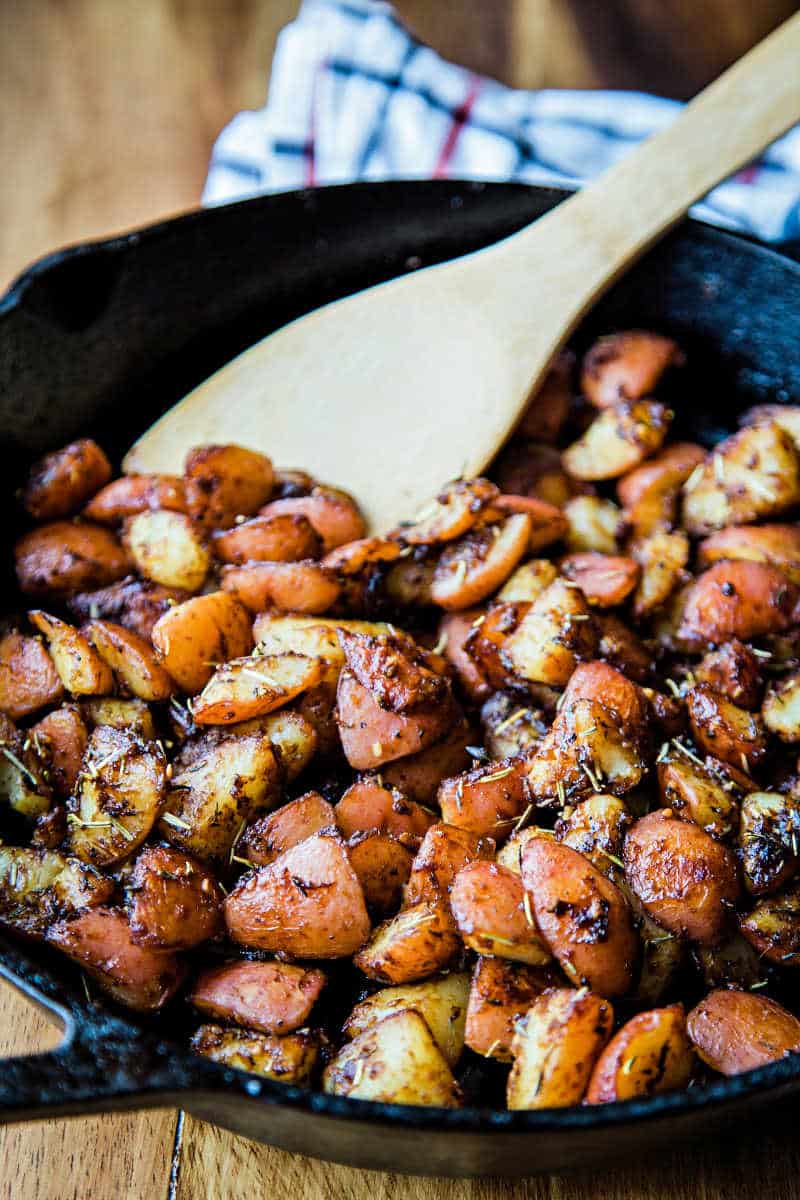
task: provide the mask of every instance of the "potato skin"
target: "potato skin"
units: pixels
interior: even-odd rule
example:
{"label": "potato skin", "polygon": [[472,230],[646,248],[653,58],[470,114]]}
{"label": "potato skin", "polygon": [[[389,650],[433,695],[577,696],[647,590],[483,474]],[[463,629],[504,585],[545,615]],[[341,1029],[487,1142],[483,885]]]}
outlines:
{"label": "potato skin", "polygon": [[350,837],[347,847],[350,863],[361,885],[369,912],[381,915],[398,910],[403,892],[411,871],[414,852],[390,834],[377,832],[367,832]]}
{"label": "potato skin", "polygon": [[524,757],[502,760],[478,766],[462,775],[443,780],[437,791],[437,801],[444,822],[476,834],[500,838],[508,834],[525,809],[528,799],[526,780],[527,763]]}
{"label": "potato skin", "polygon": [[630,330],[599,337],[592,345],[584,357],[581,368],[580,382],[583,393],[596,408],[603,409],[624,400],[637,399],[651,393],[668,367],[683,365],[684,357],[677,344],[671,339],[648,331]]}
{"label": "potato skin", "polygon": [[336,823],[346,837],[365,832],[389,833],[406,844],[416,847],[437,819],[436,814],[415,802],[407,800],[398,790],[384,786],[377,778],[365,776],[350,786],[344,793],[334,809]]}
{"label": "potato skin", "polygon": [[223,562],[240,565],[252,561],[294,561],[320,557],[323,542],[307,518],[300,514],[279,514],[272,516],[256,516],[229,529],[215,531],[212,537],[214,553]]}
{"label": "potato skin", "polygon": [[46,763],[50,782],[56,795],[65,799],[70,795],[77,781],[88,740],[88,732],[79,707],[73,704],[66,704],[51,712],[31,728],[30,735],[34,748],[39,747],[38,756]]}
{"label": "potato skin", "polygon": [[364,519],[354,499],[347,493],[338,489],[316,484],[308,495],[275,500],[260,510],[260,515],[268,516],[288,514],[299,514],[305,516],[321,538],[325,555],[340,545],[363,538],[367,531]]}
{"label": "potato skin", "polygon": [[538,933],[530,904],[525,904],[525,891],[519,876],[505,867],[486,861],[477,861],[466,865],[454,878],[450,895],[450,907],[466,947],[479,952],[543,967],[552,957]]}
{"label": "potato skin", "polygon": [[127,889],[129,919],[133,940],[139,945],[172,950],[189,949],[220,934],[223,928],[222,913],[223,893],[212,873],[194,858],[170,846],[156,845],[144,847],[135,861]]}
{"label": "potato skin", "polygon": [[221,581],[223,590],[236,596],[238,600],[255,614],[273,606],[281,611],[316,615],[325,613],[333,607],[340,595],[341,585],[335,574],[312,558],[294,562],[253,562],[240,566],[227,565],[222,568]]}
{"label": "potato skin", "polygon": [[167,588],[149,581],[127,577],[108,587],[89,592],[81,592],[67,598],[67,609],[82,622],[91,619],[103,619],[115,622],[149,642],[156,621],[174,606],[189,599],[189,593],[182,589]]}
{"label": "potato skin", "polygon": [[706,684],[715,691],[726,697],[730,702],[750,711],[759,709],[763,683],[761,677],[759,660],[749,647],[734,638],[714,651],[709,651],[694,670],[694,675],[699,683]]}
{"label": "potato skin", "polygon": [[94,648],[125,686],[129,694],[148,702],[165,701],[176,691],[174,682],[158,661],[150,643],[128,629],[108,621],[95,620],[89,622],[84,631]]}
{"label": "potato skin", "polygon": [[562,560],[560,566],[562,575],[578,584],[590,604],[601,608],[612,607],[622,604],[636,587],[641,571],[639,564],[632,558],[601,554],[593,551],[572,555]]}
{"label": "potato skin", "polygon": [[103,524],[115,525],[140,512],[162,509],[184,513],[188,511],[185,484],[184,480],[177,475],[127,475],[112,481],[98,491],[84,508],[83,515],[86,519]]}
{"label": "potato skin", "polygon": [[237,854],[248,859],[255,866],[264,866],[274,861],[282,853],[322,829],[336,824],[336,816],[333,808],[318,792],[310,791],[272,813],[259,817],[248,826],[237,845]]}
{"label": "potato skin", "polygon": [[766,564],[742,560],[716,563],[702,574],[690,588],[685,600],[678,636],[688,641],[698,643],[704,648],[710,643],[720,644],[735,639],[747,641],[765,634],[783,632],[796,623],[800,589],[786,577],[779,568]]}
{"label": "potato skin", "polygon": [[612,997],[624,994],[632,987],[639,946],[629,906],[622,892],[582,855],[566,846],[546,839],[534,838],[525,845],[521,859],[522,882],[531,899],[535,920],[544,940],[570,978],[603,996]]}
{"label": "potato skin", "polygon": [[32,466],[23,493],[23,505],[31,516],[38,521],[47,521],[68,516],[78,511],[86,500],[108,482],[112,473],[111,464],[102,449],[91,439],[85,438],[73,442],[61,449],[47,455]]}
{"label": "potato skin", "polygon": [[[468,608],[481,602],[498,589],[506,580],[530,547],[534,526],[532,517],[526,512],[514,512],[499,525],[500,534],[495,538],[492,531],[494,526],[474,530],[446,548],[439,559],[434,572],[431,588],[431,597],[434,603],[449,611]],[[560,524],[550,521],[544,541],[555,541],[559,535],[555,530],[564,522],[559,510],[552,509]]]}
{"label": "potato skin", "polygon": [[759,716],[737,706],[702,683],[691,689],[686,698],[688,713],[695,741],[705,751],[738,768],[742,768],[746,763],[748,772],[761,764],[767,752],[766,732]]}
{"label": "potato skin", "polygon": [[114,679],[111,669],[95,650],[82,632],[56,617],[41,610],[29,610],[28,617],[32,624],[47,639],[50,655],[65,690],[75,696],[109,695],[114,689]]}
{"label": "potato skin", "polygon": [[210,445],[194,447],[187,455],[184,466],[190,514],[205,528],[226,528],[233,524],[237,515],[251,516],[270,496],[273,488],[274,474],[270,459],[256,451],[235,445]]}
{"label": "potato skin", "polygon": [[450,968],[462,951],[462,943],[448,906],[444,900],[437,898],[407,905],[398,913],[375,928],[368,942],[353,958],[353,963],[370,979],[389,984],[401,984],[415,982]]}
{"label": "potato skin", "polygon": [[57,702],[63,697],[63,686],[50,656],[40,640],[33,637],[28,637],[15,630],[0,637],[0,709],[15,721],[28,716],[47,706]]}
{"label": "potato skin", "polygon": [[326,977],[322,971],[304,968],[284,963],[241,960],[204,970],[199,975],[188,997],[190,1003],[204,1015],[268,1034],[287,1034],[305,1024],[326,983]]}
{"label": "potato skin", "polygon": [[340,837],[331,831],[318,834],[289,849],[267,866],[243,877],[225,901],[225,919],[229,935],[234,942],[250,948],[284,953],[297,958],[338,958],[352,956],[363,944],[369,935],[370,925],[362,889]]}
{"label": "potato skin", "polygon": [[679,820],[669,810],[661,809],[639,819],[627,834],[624,847],[624,859],[627,879],[649,914],[669,932],[711,946],[721,941],[728,925],[729,915],[739,896],[740,889],[736,861],[731,851],[694,824]]}
{"label": "potato skin", "polygon": [[536,997],[549,988],[558,986],[557,973],[551,967],[537,968],[508,959],[480,956],[474,967],[470,987],[465,1032],[465,1044],[480,1055],[508,1062],[513,1061],[512,1046],[516,1024],[527,1011]]}
{"label": "potato skin", "polygon": [[582,1099],[595,1062],[610,1034],[614,1022],[611,1003],[585,989],[556,988],[545,992],[537,997],[520,1023],[512,1044],[514,1060],[507,1087],[507,1105],[511,1110],[564,1107],[579,1103]]}
{"label": "potato skin", "polygon": [[417,754],[406,756],[381,767],[381,776],[387,785],[400,791],[409,801],[428,806],[434,801],[437,789],[442,780],[465,769],[471,760],[466,747],[474,743],[475,735],[469,722],[463,718],[456,722],[444,736]]}
{"label": "potato skin", "polygon": [[454,880],[461,869],[474,860],[492,860],[495,852],[495,842],[490,838],[480,837],[467,831],[439,822],[430,827],[424,837],[413,862],[412,872],[405,894],[405,905],[413,905],[423,900],[437,901],[448,897]]}
{"label": "potato skin", "polygon": [[735,1075],[776,1061],[800,1049],[800,1021],[775,1001],[763,995],[732,989],[719,989],[709,993],[688,1015],[687,1024],[689,1035],[700,1058],[715,1070],[727,1076]]}
{"label": "potato skin", "polygon": [[593,1070],[585,1098],[585,1104],[594,1105],[631,1099],[637,1096],[648,1096],[685,1087],[690,1079],[694,1062],[693,1052],[686,1030],[686,1018],[682,1004],[676,1004],[665,1008],[639,1013],[624,1024],[603,1050]]}
{"label": "potato skin", "polygon": [[343,1026],[343,1036],[350,1039],[360,1034],[388,1015],[401,1011],[413,1010],[423,1018],[451,1069],[455,1067],[463,1051],[469,984],[469,977],[463,973],[451,973],[420,983],[384,988],[371,994],[355,1006]]}
{"label": "potato skin", "polygon": [[127,574],[130,564],[124,549],[113,533],[101,526],[86,522],[54,521],[31,530],[17,541],[14,548],[15,566],[19,587],[24,594],[42,597],[53,596],[64,597],[76,592],[98,588],[115,582]]}
{"label": "potato skin", "polygon": [[208,1024],[200,1027],[192,1037],[191,1046],[194,1052],[222,1065],[262,1076],[275,1081],[296,1086],[309,1086],[319,1056],[322,1039],[319,1031],[303,1030],[283,1036],[260,1034],[249,1034],[244,1031]]}
{"label": "potato skin", "polygon": [[394,713],[381,708],[368,689],[361,685],[350,670],[344,670],[339,679],[337,694],[337,721],[343,749],[348,761],[357,771],[380,767],[384,763],[424,750],[442,737],[450,726],[459,718],[460,713],[452,698],[432,704],[421,704],[403,713]]}
{"label": "potato skin", "polygon": [[702,541],[697,548],[697,560],[700,567],[707,567],[720,560],[747,560],[765,563],[778,567],[795,583],[800,583],[800,529],[797,525],[773,523],[760,526],[746,525],[730,525],[713,533]]}
{"label": "potato skin", "polygon": [[165,669],[183,691],[190,695],[199,692],[210,679],[214,669],[213,663],[241,657],[249,653],[253,645],[250,614],[236,599],[223,592],[213,592],[205,595],[192,598],[169,609],[155,624],[152,631],[152,643]]}

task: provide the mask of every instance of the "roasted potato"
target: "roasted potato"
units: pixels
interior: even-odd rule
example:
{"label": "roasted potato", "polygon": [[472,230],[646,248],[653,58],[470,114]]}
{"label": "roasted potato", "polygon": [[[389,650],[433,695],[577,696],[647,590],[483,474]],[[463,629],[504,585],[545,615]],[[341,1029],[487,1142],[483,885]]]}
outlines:
{"label": "roasted potato", "polygon": [[26,738],[4,714],[0,711],[0,801],[7,802],[12,809],[25,819],[35,820],[50,810],[52,798],[51,787],[45,776],[47,769],[32,739]]}
{"label": "roasted potato", "polygon": [[[495,592],[504,584],[531,546],[534,524],[529,512],[514,512],[501,522],[472,531],[444,550],[435,568],[430,591],[432,602],[447,610],[462,610],[479,603]],[[559,523],[563,520],[561,513],[552,509]]]}
{"label": "roasted potato", "polygon": [[336,824],[336,815],[332,806],[317,792],[310,791],[272,813],[259,817],[248,826],[237,844],[237,854],[256,866],[263,866],[272,862],[284,852],[322,829]]}
{"label": "roasted potato", "polygon": [[768,689],[762,708],[763,723],[769,731],[785,742],[792,743],[800,741],[800,671],[794,672],[778,681]]}
{"label": "roasted potato", "polygon": [[63,696],[63,686],[50,655],[39,638],[26,636],[13,629],[0,639],[0,710],[15,721],[35,713],[41,709],[58,702]]}
{"label": "roasted potato", "polygon": [[764,726],[759,716],[735,705],[705,684],[699,684],[687,693],[686,702],[693,735],[696,742],[705,751],[743,770],[748,774],[763,761],[767,751],[767,746]]}
{"label": "roasted potato", "polygon": [[639,1096],[649,1096],[687,1086],[693,1070],[694,1054],[686,1030],[686,1017],[682,1005],[676,1004],[665,1008],[639,1013],[624,1024],[601,1052],[592,1072],[585,1098],[587,1104],[593,1105],[626,1100]]}
{"label": "roasted potato", "polygon": [[344,793],[334,809],[335,821],[346,837],[368,832],[387,833],[409,845],[417,846],[437,818],[434,812],[413,801],[407,800],[401,791],[385,786],[382,777],[367,776],[352,784]]}
{"label": "roasted potato", "polygon": [[260,515],[271,516],[288,514],[305,516],[322,540],[324,554],[329,552],[338,546],[363,538],[366,532],[364,519],[352,497],[345,492],[334,488],[315,485],[309,494],[275,500],[260,510]]}
{"label": "roasted potato", "polygon": [[760,699],[763,687],[760,670],[760,660],[751,648],[734,639],[713,650],[708,652],[693,670],[693,674],[698,683],[705,684],[732,703],[750,711],[756,711],[760,706]]}
{"label": "roasted potato", "polygon": [[630,402],[622,401],[604,409],[581,437],[563,452],[562,460],[568,473],[581,480],[594,481],[614,479],[633,469],[659,449],[667,433],[671,414],[662,404],[652,400],[643,399]]}
{"label": "roasted potato", "polygon": [[684,365],[684,357],[677,344],[671,339],[648,331],[631,330],[604,336],[596,340],[584,357],[581,368],[580,384],[584,394],[596,408],[606,409],[622,401],[638,399],[651,393],[668,367]]}
{"label": "roasted potato", "polygon": [[218,936],[223,930],[222,912],[223,892],[208,868],[185,853],[169,846],[156,845],[143,848],[135,860],[127,885],[127,905],[133,940],[140,945],[169,950],[186,950]]}
{"label": "roasted potato", "polygon": [[519,876],[505,867],[486,861],[477,861],[467,865],[456,875],[451,888],[450,903],[452,912],[465,945],[478,953],[527,963],[534,966],[545,966],[552,957],[538,933],[531,904]]}
{"label": "roasted potato", "polygon": [[92,439],[85,438],[73,442],[36,462],[30,470],[22,495],[23,504],[28,513],[37,521],[48,521],[72,515],[111,478],[112,467],[104,452]]}
{"label": "roasted potato", "polygon": [[645,774],[646,763],[642,753],[642,726],[630,726],[626,729],[617,712],[594,700],[580,698],[563,704],[551,729],[530,757],[527,781],[532,798],[538,805],[549,806],[575,800],[602,790],[622,795],[637,787]]}
{"label": "roasted potato", "polygon": [[74,704],[65,704],[37,722],[30,730],[30,741],[46,772],[47,780],[56,795],[62,799],[69,796],[77,782],[88,740],[88,732],[79,707]]}
{"label": "roasted potato", "polygon": [[43,936],[51,924],[63,918],[105,903],[114,891],[113,881],[103,876],[93,868],[73,858],[48,850],[0,845],[0,922],[30,937]]}
{"label": "roasted potato", "polygon": [[568,523],[568,528],[565,539],[570,552],[593,552],[615,555],[618,551],[618,539],[624,523],[623,513],[612,501],[595,496],[579,495],[568,501],[563,510]]}
{"label": "roasted potato", "polygon": [[344,1046],[326,1068],[323,1077],[323,1088],[327,1093],[388,1103],[422,1105],[453,1108],[461,1105],[461,1094],[446,1060],[425,1021],[416,1011],[409,1009],[384,1017]]}
{"label": "roasted potato", "polygon": [[141,512],[160,509],[181,512],[188,512],[185,481],[179,476],[154,474],[150,475],[129,475],[118,478],[99,489],[82,511],[86,519],[103,524],[116,525]]}
{"label": "roasted potato", "polygon": [[437,978],[432,978],[420,983],[384,988],[368,996],[354,1008],[344,1024],[343,1033],[349,1039],[359,1036],[384,1018],[399,1012],[412,1011],[422,1017],[451,1069],[455,1068],[464,1048],[468,1001],[470,989],[469,976],[463,973],[451,973]]}
{"label": "roasted potato", "polygon": [[350,765],[357,770],[367,770],[426,749],[441,738],[460,717],[459,709],[449,695],[442,701],[418,705],[402,713],[396,713],[382,708],[369,690],[361,684],[348,669],[340,675],[337,693],[337,722],[343,750]]}
{"label": "roasted potato", "polygon": [[794,875],[800,864],[800,802],[796,796],[765,792],[751,792],[742,802],[739,836],[743,878],[747,890],[756,896],[773,892]]}
{"label": "roasted potato", "polygon": [[191,707],[195,723],[199,725],[230,725],[264,715],[283,707],[303,692],[311,689],[321,682],[323,671],[318,659],[292,653],[269,655],[255,653],[245,658],[233,659],[218,667],[200,694],[193,701]]}
{"label": "roasted potato", "polygon": [[636,538],[644,538],[660,529],[670,530],[676,522],[682,486],[705,459],[705,451],[694,443],[674,443],[645,463],[624,476],[617,482],[617,495],[625,511],[626,519]]}
{"label": "roasted potato", "polygon": [[633,558],[601,554],[593,551],[570,555],[560,561],[560,571],[563,576],[579,586],[589,604],[601,608],[614,607],[623,603],[636,587],[641,573],[639,564]]}
{"label": "roasted potato", "polygon": [[443,737],[418,753],[384,764],[381,769],[381,776],[387,785],[400,791],[410,800],[428,806],[434,801],[438,787],[443,780],[464,770],[471,760],[467,747],[474,743],[474,732],[469,722],[463,718],[456,721]]}
{"label": "roasted potato", "polygon": [[562,687],[567,683],[579,660],[593,657],[597,644],[597,636],[588,606],[581,590],[559,579],[550,584],[538,597],[515,630],[508,635],[503,646],[503,655],[515,676],[522,680]]}
{"label": "roasted potato", "polygon": [[210,1024],[201,1026],[192,1037],[191,1048],[197,1053],[225,1067],[231,1067],[275,1081],[296,1086],[308,1086],[319,1057],[321,1042],[319,1032],[302,1030],[283,1036],[257,1034]]}
{"label": "roasted potato", "polygon": [[793,583],[800,583],[800,526],[788,524],[766,524],[761,526],[745,525],[731,525],[714,532],[700,543],[697,550],[698,565],[707,567],[718,561],[743,560],[765,563],[779,568]]}
{"label": "roasted potato", "polygon": [[537,996],[520,1022],[512,1043],[513,1064],[507,1086],[507,1104],[511,1110],[567,1107],[581,1102],[594,1066],[610,1035],[613,1023],[613,1010],[609,1002],[583,987],[577,990],[557,988]]}
{"label": "roasted potato", "polygon": [[386,984],[401,984],[415,982],[451,968],[461,952],[462,943],[446,901],[438,898],[412,903],[374,929],[368,943],[354,956],[353,963],[369,978]]}
{"label": "roasted potato", "polygon": [[800,966],[800,888],[794,880],[788,887],[772,895],[761,898],[750,912],[740,917],[739,926],[741,933],[763,959],[787,967],[795,968]]}
{"label": "roasted potato", "polygon": [[444,821],[450,825],[478,834],[500,839],[507,835],[528,805],[528,796],[526,774],[527,760],[522,758],[494,761],[479,766],[458,776],[443,780],[438,789],[436,799]]}
{"label": "roasted potato", "polygon": [[114,679],[111,669],[93,647],[84,633],[42,610],[31,610],[28,615],[32,624],[46,638],[51,657],[64,689],[74,696],[111,694],[114,689]]}
{"label": "roasted potato", "polygon": [[397,910],[412,869],[413,851],[398,839],[387,833],[372,831],[353,835],[348,841],[347,848],[350,863],[360,883],[368,909],[371,913],[381,915]]}
{"label": "roasted potato", "polygon": [[682,517],[687,533],[700,537],[730,525],[743,524],[782,513],[800,501],[800,462],[794,441],[775,422],[746,428],[719,443],[700,468],[684,483]]}
{"label": "roasted potato", "polygon": [[621,856],[625,832],[631,822],[631,816],[624,802],[614,795],[595,794],[581,801],[573,808],[565,809],[562,817],[556,824],[555,831],[559,841],[586,857],[602,874],[615,878],[621,865]]}
{"label": "roasted potato", "polygon": [[800,1021],[772,999],[755,993],[731,989],[721,989],[710,992],[687,1016],[689,1036],[700,1058],[713,1069],[729,1076],[738,1074],[778,1060],[800,1049]]}
{"label": "roasted potato", "polygon": [[[559,570],[549,559],[532,559],[516,568],[498,593],[498,600],[502,602],[526,602],[531,603],[536,600],[543,590],[557,578]],[[476,609],[474,617],[479,615]]]}
{"label": "roasted potato", "polygon": [[719,562],[701,574],[689,589],[682,606],[682,616],[678,635],[691,644],[706,646],[710,643],[719,645],[734,638],[745,641],[767,634],[783,632],[797,623],[800,588],[786,578],[779,568],[761,563],[745,561]]}
{"label": "roasted potato", "polygon": [[158,620],[174,606],[189,599],[189,594],[182,589],[166,588],[151,581],[128,577],[105,588],[90,592],[80,592],[68,598],[67,605],[70,612],[81,621],[100,619],[113,621],[148,641]]}
{"label": "roasted potato", "polygon": [[541,742],[547,731],[548,726],[543,711],[520,702],[519,697],[508,693],[497,692],[492,694],[481,708],[481,723],[483,734],[483,741],[491,759],[503,759],[525,754]]}
{"label": "roasted potato", "polygon": [[128,573],[130,562],[123,547],[113,533],[101,526],[86,522],[56,521],[37,527],[24,535],[15,543],[14,554],[18,585],[23,593],[31,596],[63,598],[73,593],[103,587],[120,579]]}
{"label": "roasted potato", "polygon": [[213,534],[212,543],[215,555],[223,562],[240,565],[254,561],[284,561],[289,562],[321,557],[322,541],[307,518],[301,514],[280,514],[272,516],[256,516],[229,529],[218,530]]}
{"label": "roasted potato", "polygon": [[271,497],[274,480],[274,474],[271,462],[266,456],[250,449],[229,444],[199,446],[190,451],[185,460],[184,472],[191,515],[206,528],[223,529],[233,524],[238,515],[251,516]]}
{"label": "roasted potato", "polygon": [[109,621],[94,620],[89,622],[83,631],[99,655],[111,669],[119,682],[129,694],[148,702],[167,700],[176,690],[176,685],[159,662],[151,645],[137,634]]}
{"label": "roasted potato", "polygon": [[714,770],[714,760],[701,760],[691,751],[687,752],[682,742],[674,742],[658,763],[657,769],[661,806],[693,822],[714,838],[725,839],[737,829],[741,789],[719,769]]}
{"label": "roasted potato", "polygon": [[395,536],[404,543],[410,545],[430,545],[454,541],[470,531],[483,513],[492,504],[499,494],[498,488],[487,479],[476,478],[468,480],[456,480],[446,486],[414,519],[403,524],[395,532]]}
{"label": "roasted potato", "polygon": [[187,694],[194,694],[200,691],[210,679],[216,664],[244,656],[252,649],[251,619],[246,609],[234,597],[222,592],[214,592],[192,598],[169,609],[155,624],[152,631],[152,643],[166,671]]}
{"label": "roasted potato", "polygon": [[334,606],[341,592],[341,583],[333,571],[311,558],[295,562],[254,562],[241,566],[226,566],[222,568],[221,583],[224,591],[233,595],[253,613],[273,607],[281,611],[307,614],[323,614]]}
{"label": "roasted potato", "polygon": [[277,962],[238,960],[202,971],[195,982],[188,997],[191,1004],[206,1016],[242,1026],[246,1029],[269,1034],[287,1034],[305,1025],[326,983],[326,977],[322,971]]}
{"label": "roasted potato", "polygon": [[414,859],[412,871],[405,893],[405,903],[412,906],[422,900],[436,900],[448,897],[453,882],[460,870],[469,863],[478,860],[490,860],[494,857],[495,843],[493,839],[479,836],[464,830],[439,822],[430,827],[425,834]]}
{"label": "roasted potato", "polygon": [[641,569],[641,575],[633,600],[634,615],[638,618],[644,618],[664,605],[672,594],[688,577],[686,570],[690,551],[689,540],[683,531],[672,532],[657,530],[631,546],[631,553]]}
{"label": "roasted potato", "polygon": [[163,586],[182,589],[191,593],[200,591],[211,565],[211,557],[197,525],[184,513],[163,509],[141,511],[125,521],[123,543],[140,574],[154,582]]}
{"label": "roasted potato", "polygon": [[547,989],[558,986],[556,973],[551,967],[537,968],[507,959],[480,956],[474,968],[470,985],[465,1028],[465,1043],[473,1051],[485,1057],[510,1062],[513,1058],[511,1047],[517,1025],[537,996]]}
{"label": "roasted potato", "polygon": [[82,701],[80,707],[81,714],[89,727],[105,726],[132,731],[146,741],[156,740],[155,726],[150,708],[143,701],[136,699],[121,699],[114,697],[93,697]]}

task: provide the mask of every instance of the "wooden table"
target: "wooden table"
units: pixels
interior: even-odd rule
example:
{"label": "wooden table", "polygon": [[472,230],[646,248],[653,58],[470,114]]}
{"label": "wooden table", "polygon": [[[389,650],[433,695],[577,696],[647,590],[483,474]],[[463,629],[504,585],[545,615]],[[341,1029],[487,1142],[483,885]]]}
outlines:
{"label": "wooden table", "polygon": [[[213,137],[236,110],[263,104],[267,69],[277,31],[296,11],[297,0],[137,0],[132,5],[112,0],[0,0],[0,159],[4,165],[4,185],[0,190],[0,288],[36,256],[65,243],[126,228],[197,204]],[[598,1177],[546,1178],[514,1183],[415,1180],[326,1166],[258,1146],[171,1111],[50,1122],[0,1130],[0,1200],[248,1200],[265,1195],[270,1200],[390,1200],[683,1200],[790,1200],[800,1192],[800,1156],[790,1119],[784,1118],[767,1139],[735,1139],[729,1146],[693,1148]],[[603,0],[490,0],[398,0],[397,7],[418,33],[450,57],[520,86],[608,86],[649,88],[675,95],[689,95],[798,6],[791,0]],[[56,1044],[59,1035],[21,997],[0,983],[0,1054],[32,1052]]]}

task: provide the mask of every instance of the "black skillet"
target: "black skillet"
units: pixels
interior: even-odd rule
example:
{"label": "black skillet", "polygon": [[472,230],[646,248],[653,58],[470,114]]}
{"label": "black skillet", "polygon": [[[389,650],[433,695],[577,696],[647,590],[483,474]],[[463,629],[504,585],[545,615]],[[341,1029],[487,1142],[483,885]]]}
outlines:
{"label": "black skillet", "polygon": [[[59,252],[34,265],[0,301],[0,465],[5,493],[2,562],[14,532],[14,490],[30,458],[77,435],[90,434],[118,453],[162,411],[234,354],[282,323],[324,302],[417,267],[471,250],[512,232],[558,202],[564,193],[516,186],[428,182],[358,185],[271,197],[195,214],[113,240]],[[800,1055],[743,1076],[665,1096],[596,1108],[518,1114],[473,1107],[456,1112],[350,1101],[281,1085],[213,1065],[186,1050],[187,1024],[179,1003],[161,1022],[139,1021],[97,998],[89,1003],[74,969],[45,949],[0,939],[0,972],[67,1026],[67,1044],[55,1052],[0,1063],[0,1122],[154,1106],[175,1106],[260,1141],[333,1161],[403,1172],[446,1175],[515,1175],[635,1159],[677,1139],[735,1132],[800,1091]],[[744,240],[687,222],[647,256],[597,306],[576,336],[578,347],[598,332],[639,325],[674,334],[689,351],[690,366],[673,397],[682,432],[713,442],[745,406],[767,400],[800,401],[800,265]]]}

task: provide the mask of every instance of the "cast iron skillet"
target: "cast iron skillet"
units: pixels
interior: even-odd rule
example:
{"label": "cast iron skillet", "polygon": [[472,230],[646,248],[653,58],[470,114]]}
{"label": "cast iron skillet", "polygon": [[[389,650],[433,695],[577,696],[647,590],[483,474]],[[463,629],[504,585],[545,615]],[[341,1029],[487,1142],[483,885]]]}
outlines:
{"label": "cast iron skillet", "polygon": [[[159,413],[233,354],[289,319],[329,300],[405,271],[482,246],[513,231],[557,203],[564,193],[516,186],[429,182],[357,185],[270,197],[183,217],[121,238],[60,252],[34,265],[0,301],[0,463],[5,516],[13,510],[13,490],[30,458],[77,435],[92,434],[113,451],[121,450]],[[180,1106],[197,1116],[281,1148],[360,1166],[439,1175],[512,1175],[627,1160],[661,1144],[733,1125],[800,1092],[800,1054],[746,1075],[680,1093],[599,1108],[515,1114],[473,1107],[457,1111],[392,1106],[324,1096],[223,1069],[186,1050],[188,1024],[179,1008],[162,1022],[140,1021],[100,1000],[88,1001],[75,970],[44,948],[0,940],[0,972],[64,1024],[67,1044],[53,1053],[0,1062],[0,1121],[155,1106]],[[764,399],[800,400],[800,266],[750,243],[688,222],[613,288],[576,337],[580,347],[596,332],[640,325],[676,335],[689,351],[691,367],[673,400],[685,433],[711,441],[734,423],[737,410]],[[14,521],[5,519],[0,544],[4,563]]]}

